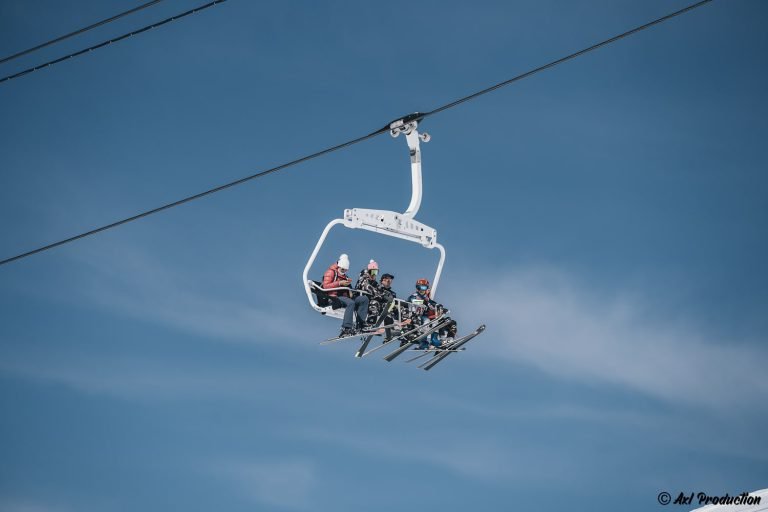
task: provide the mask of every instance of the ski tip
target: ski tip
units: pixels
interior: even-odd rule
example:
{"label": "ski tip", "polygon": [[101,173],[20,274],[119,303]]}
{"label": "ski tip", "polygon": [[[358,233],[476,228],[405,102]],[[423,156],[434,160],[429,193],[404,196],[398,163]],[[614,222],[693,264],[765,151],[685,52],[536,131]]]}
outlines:
{"label": "ski tip", "polygon": [[480,332],[484,331],[486,328],[486,326],[487,325],[483,324],[479,327],[478,327],[477,331]]}

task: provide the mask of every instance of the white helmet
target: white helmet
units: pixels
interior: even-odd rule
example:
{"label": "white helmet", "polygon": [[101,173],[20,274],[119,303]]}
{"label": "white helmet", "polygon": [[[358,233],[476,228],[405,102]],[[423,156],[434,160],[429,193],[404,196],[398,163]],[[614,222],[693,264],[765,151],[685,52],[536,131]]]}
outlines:
{"label": "white helmet", "polygon": [[349,259],[347,254],[341,254],[339,258],[337,263],[339,267],[344,269],[348,269],[350,268],[350,264]]}

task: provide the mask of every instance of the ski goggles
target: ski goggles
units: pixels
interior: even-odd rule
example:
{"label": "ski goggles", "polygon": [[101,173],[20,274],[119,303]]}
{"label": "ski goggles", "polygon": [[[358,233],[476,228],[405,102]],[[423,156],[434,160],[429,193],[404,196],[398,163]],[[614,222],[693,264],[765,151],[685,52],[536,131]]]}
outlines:
{"label": "ski goggles", "polygon": [[417,285],[417,287],[416,288],[421,291],[425,291],[428,290],[428,286],[426,285]]}
{"label": "ski goggles", "polygon": [[367,271],[373,276],[376,276],[378,273],[378,269],[371,269]]}

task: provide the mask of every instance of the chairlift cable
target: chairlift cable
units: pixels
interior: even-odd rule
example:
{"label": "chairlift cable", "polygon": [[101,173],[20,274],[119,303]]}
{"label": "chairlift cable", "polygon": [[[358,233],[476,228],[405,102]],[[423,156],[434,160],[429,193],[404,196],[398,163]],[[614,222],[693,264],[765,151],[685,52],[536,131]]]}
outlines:
{"label": "chairlift cable", "polygon": [[130,32],[78,51],[64,56],[1,78],[0,83],[6,82],[59,63],[120,41],[185,17],[224,2],[227,0],[213,0],[211,2],[170,17],[163,20]]}
{"label": "chairlift cable", "polygon": [[9,61],[34,52],[41,49],[81,34],[98,27],[102,26],[126,16],[152,6],[163,0],[153,0],[123,12],[97,22],[69,33],[55,38],[38,45],[0,59],[0,65]]}
{"label": "chairlift cable", "polygon": [[[356,144],[388,132],[390,128],[389,124],[368,134],[291,161],[261,172],[213,188],[164,205],[74,236],[0,261],[1,266],[33,255],[128,223],[192,201],[212,194],[285,169]],[[492,86],[444,105],[426,113],[410,115],[405,117],[417,120],[439,113],[547,69],[551,68],[631,35],[711,2],[713,0],[702,0],[685,8],[672,13],[591,46]],[[207,5],[209,6],[226,0],[217,0]]]}
{"label": "chairlift cable", "polygon": [[713,0],[703,0],[696,3],[652,21],[605,40],[596,44],[573,53],[526,72],[482,90],[446,104],[431,111],[423,114],[422,118],[433,115],[457,106],[461,104],[506,86],[563,63],[639,32],[675,17],[693,10],[706,4]]}
{"label": "chairlift cable", "polygon": [[164,205],[115,222],[30,251],[1,261],[0,265],[2,265],[84,238],[148,216],[203,197],[247,182],[324,155],[358,143],[384,132],[380,130],[375,132],[317,152],[277,166],[272,168],[202,192]]}

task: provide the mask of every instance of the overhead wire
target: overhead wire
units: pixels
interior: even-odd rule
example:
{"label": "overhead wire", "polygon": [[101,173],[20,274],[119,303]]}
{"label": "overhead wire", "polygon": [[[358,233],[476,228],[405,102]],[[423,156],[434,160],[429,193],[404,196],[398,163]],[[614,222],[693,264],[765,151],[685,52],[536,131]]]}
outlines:
{"label": "overhead wire", "polygon": [[161,206],[112,223],[42,247],[38,248],[16,256],[0,261],[1,265],[33,255],[98,233],[180,205],[267,175],[338,150],[358,143],[384,132],[378,131],[317,152],[255,174],[230,182]]}
{"label": "overhead wire", "polygon": [[563,63],[622,39],[673,18],[693,10],[713,1],[714,0],[702,0],[684,8],[661,17],[588,47],[553,61],[477,92],[451,102],[424,114],[424,117],[430,116],[455,107],[461,104],[531,76],[535,74]]}
{"label": "overhead wire", "polygon": [[0,65],[9,61],[34,52],[51,45],[58,43],[67,39],[81,34],[98,27],[102,26],[126,16],[155,5],[164,0],[153,0],[133,8],[74,31],[64,35],[55,38],[35,46],[0,59]]}
{"label": "overhead wire", "polygon": [[[7,264],[116,227],[212,194],[268,175],[370,139],[389,131],[390,123],[383,127],[366,135],[356,138],[257,173],[207,190],[164,205],[68,238],[35,249],[0,261],[0,265]],[[423,114],[419,113],[409,115],[401,119],[418,120],[442,112],[539,72],[553,67],[658,24],[711,2],[714,0],[702,0],[682,9],[669,14],[593,45],[489,87],[446,104]]]}
{"label": "overhead wire", "polygon": [[6,82],[59,63],[120,41],[131,37],[201,11],[226,1],[228,0],[214,0],[208,3],[170,17],[163,20],[100,43],[56,59],[43,63],[13,74],[0,78],[0,83]]}

